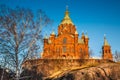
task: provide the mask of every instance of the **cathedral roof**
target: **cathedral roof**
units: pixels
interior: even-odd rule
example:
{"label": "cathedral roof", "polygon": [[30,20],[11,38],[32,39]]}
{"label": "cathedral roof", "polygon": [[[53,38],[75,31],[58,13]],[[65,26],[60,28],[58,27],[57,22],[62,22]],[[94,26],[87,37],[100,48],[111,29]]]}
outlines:
{"label": "cathedral roof", "polygon": [[69,12],[67,8],[66,10],[65,15],[62,21],[61,20],[61,24],[65,24],[65,23],[69,24],[73,24],[74,25],[70,17],[69,16]]}

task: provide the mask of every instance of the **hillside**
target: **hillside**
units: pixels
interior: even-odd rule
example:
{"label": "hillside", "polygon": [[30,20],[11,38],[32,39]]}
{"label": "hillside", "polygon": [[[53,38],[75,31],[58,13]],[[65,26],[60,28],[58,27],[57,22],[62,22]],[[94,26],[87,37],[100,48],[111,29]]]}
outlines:
{"label": "hillside", "polygon": [[62,71],[64,72],[59,71],[54,75],[47,78],[44,80],[120,80],[120,64],[116,63],[105,63],[95,66],[87,66],[78,68],[74,69],[76,68],[70,70]]}

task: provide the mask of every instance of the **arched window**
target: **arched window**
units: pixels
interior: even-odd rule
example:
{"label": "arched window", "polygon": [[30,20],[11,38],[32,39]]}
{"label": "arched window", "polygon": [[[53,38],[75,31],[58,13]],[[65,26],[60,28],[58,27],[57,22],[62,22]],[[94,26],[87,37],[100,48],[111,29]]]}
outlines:
{"label": "arched window", "polygon": [[75,51],[73,47],[72,50],[73,54]]}
{"label": "arched window", "polygon": [[63,52],[66,52],[66,48],[67,47],[63,46]]}
{"label": "arched window", "polygon": [[105,53],[107,53],[107,50],[105,50]]}
{"label": "arched window", "polygon": [[109,50],[109,53],[111,53],[111,50]]}
{"label": "arched window", "polygon": [[67,39],[65,37],[63,40],[63,44],[66,44],[67,43]]}
{"label": "arched window", "polygon": [[80,48],[80,53],[82,53],[82,48]]}
{"label": "arched window", "polygon": [[56,51],[58,54],[60,50],[58,49],[60,48],[56,48]]}

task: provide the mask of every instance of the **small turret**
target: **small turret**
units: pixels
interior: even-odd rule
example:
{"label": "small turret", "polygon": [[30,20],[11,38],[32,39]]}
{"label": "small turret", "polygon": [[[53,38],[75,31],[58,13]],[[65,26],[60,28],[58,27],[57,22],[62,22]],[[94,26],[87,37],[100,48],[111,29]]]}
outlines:
{"label": "small turret", "polygon": [[89,38],[87,33],[86,32],[85,39],[85,44],[88,45]]}
{"label": "small turret", "polygon": [[81,38],[85,43],[85,36],[83,31],[82,34]]}
{"label": "small turret", "polygon": [[48,39],[47,33],[44,37],[44,39]]}
{"label": "small turret", "polygon": [[54,29],[51,34],[51,35],[55,35]]}
{"label": "small turret", "polygon": [[75,34],[75,43],[78,43],[78,37],[79,35],[76,29]]}
{"label": "small turret", "polygon": [[85,38],[84,32],[82,32],[82,38]]}
{"label": "small turret", "polygon": [[51,43],[54,42],[55,37],[55,33],[54,30],[53,30],[50,36],[50,39],[49,39]]}
{"label": "small turret", "polygon": [[85,35],[85,38],[89,38],[87,32]]}
{"label": "small turret", "polygon": [[105,36],[104,37],[104,43],[102,49],[102,59],[114,60],[113,59],[112,52],[111,51],[111,47],[108,42]]}
{"label": "small turret", "polygon": [[50,36],[50,37],[55,38],[55,34],[54,30],[53,30]]}
{"label": "small turret", "polygon": [[48,37],[49,36],[45,35],[44,40],[44,44],[47,44],[48,42]]}

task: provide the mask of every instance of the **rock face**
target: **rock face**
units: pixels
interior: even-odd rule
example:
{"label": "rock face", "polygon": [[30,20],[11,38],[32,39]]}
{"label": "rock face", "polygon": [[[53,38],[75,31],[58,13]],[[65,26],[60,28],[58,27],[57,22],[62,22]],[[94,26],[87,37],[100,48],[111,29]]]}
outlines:
{"label": "rock face", "polygon": [[100,66],[93,67],[82,69],[72,70],[60,76],[60,77],[49,79],[47,80],[120,80],[120,64],[114,63],[106,63],[99,65]]}
{"label": "rock face", "polygon": [[35,60],[30,60],[26,61],[23,65],[24,70],[34,71],[32,70],[34,70],[38,73],[43,75],[43,77],[47,77],[50,76],[59,71],[64,72],[62,71],[70,70],[77,67],[81,67],[81,66],[90,64],[90,65],[94,64],[92,65],[96,65],[96,63],[99,64],[111,62],[112,61],[106,60],[92,59],[37,59]]}

